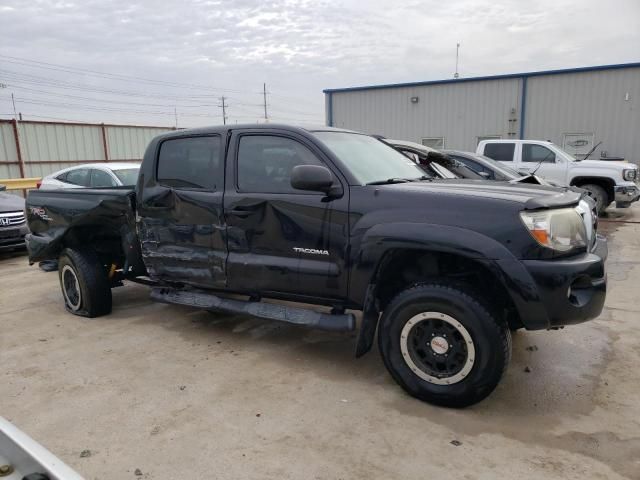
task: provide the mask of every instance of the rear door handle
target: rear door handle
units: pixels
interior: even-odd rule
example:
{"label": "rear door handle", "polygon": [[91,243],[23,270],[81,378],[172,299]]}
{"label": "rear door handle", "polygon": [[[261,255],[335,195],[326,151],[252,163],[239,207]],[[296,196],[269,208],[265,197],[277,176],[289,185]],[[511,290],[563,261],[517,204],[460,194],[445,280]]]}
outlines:
{"label": "rear door handle", "polygon": [[249,216],[252,212],[252,210],[248,210],[241,208],[234,208],[229,211],[230,214],[236,216],[241,217],[245,217]]}

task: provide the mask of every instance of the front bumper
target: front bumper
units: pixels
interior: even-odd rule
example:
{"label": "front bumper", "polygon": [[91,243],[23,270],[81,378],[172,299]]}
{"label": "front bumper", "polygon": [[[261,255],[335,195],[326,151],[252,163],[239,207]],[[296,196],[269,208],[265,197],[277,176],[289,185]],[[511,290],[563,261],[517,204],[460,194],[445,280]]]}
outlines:
{"label": "front bumper", "polygon": [[25,235],[30,232],[26,223],[22,226],[0,227],[0,251],[2,251],[25,247]]}
{"label": "front bumper", "polygon": [[[522,262],[534,281],[540,302],[547,314],[547,328],[551,328],[579,323],[593,319],[599,316],[603,309],[606,295],[606,280],[605,261],[608,255],[607,241],[604,237],[598,236],[594,249],[589,253],[567,259],[562,259],[546,261],[538,260],[526,260]],[[537,324],[535,328],[540,328]]]}
{"label": "front bumper", "polygon": [[622,184],[614,186],[614,199],[616,203],[616,207],[621,208],[627,207],[633,202],[637,201],[640,197],[640,189],[637,184],[630,182],[625,183],[627,184]]}

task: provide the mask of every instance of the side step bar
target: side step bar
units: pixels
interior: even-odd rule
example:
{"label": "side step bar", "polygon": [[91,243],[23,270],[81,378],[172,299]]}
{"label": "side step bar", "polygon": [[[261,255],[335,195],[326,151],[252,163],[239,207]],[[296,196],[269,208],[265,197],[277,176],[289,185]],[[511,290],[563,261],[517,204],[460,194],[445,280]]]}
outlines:
{"label": "side step bar", "polygon": [[218,310],[233,313],[250,315],[261,318],[291,323],[329,331],[342,332],[354,331],[355,327],[355,318],[353,314],[328,314],[302,308],[276,304],[238,300],[221,297],[212,294],[195,291],[185,291],[162,287],[156,287],[151,290],[151,299],[162,303],[177,304],[210,310]]}

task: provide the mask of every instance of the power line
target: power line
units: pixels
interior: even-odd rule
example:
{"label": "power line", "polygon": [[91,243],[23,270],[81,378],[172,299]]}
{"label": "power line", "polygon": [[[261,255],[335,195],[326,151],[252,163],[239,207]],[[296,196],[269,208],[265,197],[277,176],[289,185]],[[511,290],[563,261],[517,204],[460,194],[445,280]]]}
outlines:
{"label": "power line", "polygon": [[244,90],[224,88],[220,87],[213,88],[210,86],[152,79],[130,75],[99,71],[39,61],[0,54],[0,58],[4,58],[4,62],[35,68],[59,71],[68,73],[81,72],[90,76],[101,78],[107,78],[120,81],[125,81],[141,83],[148,83],[174,87],[196,89],[214,91],[225,91],[239,93],[252,93]]}

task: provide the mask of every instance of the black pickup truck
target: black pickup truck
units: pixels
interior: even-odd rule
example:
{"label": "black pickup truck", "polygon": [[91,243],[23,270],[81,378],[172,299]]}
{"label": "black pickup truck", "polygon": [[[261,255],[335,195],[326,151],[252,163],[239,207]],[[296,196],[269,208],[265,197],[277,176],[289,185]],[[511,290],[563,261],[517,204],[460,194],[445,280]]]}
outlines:
{"label": "black pickup truck", "polygon": [[[146,150],[136,189],[31,190],[26,203],[31,235],[26,238],[31,262],[59,258],[59,277],[67,311],[90,318],[111,312],[111,289],[127,280],[150,284],[152,299],[211,310],[236,312],[323,329],[348,332],[356,328],[355,316],[346,310],[362,311],[355,354],[359,357],[371,349],[376,333],[382,358],[393,378],[413,396],[440,405],[459,407],[479,402],[495,388],[509,364],[512,329],[553,329],[598,317],[604,305],[606,242],[596,234],[597,221],[581,191],[476,180],[435,180],[399,152],[368,135],[332,128],[303,129],[284,125],[244,125],[177,131],[154,138]],[[306,306],[291,306],[270,300],[275,299],[301,303]]]}

